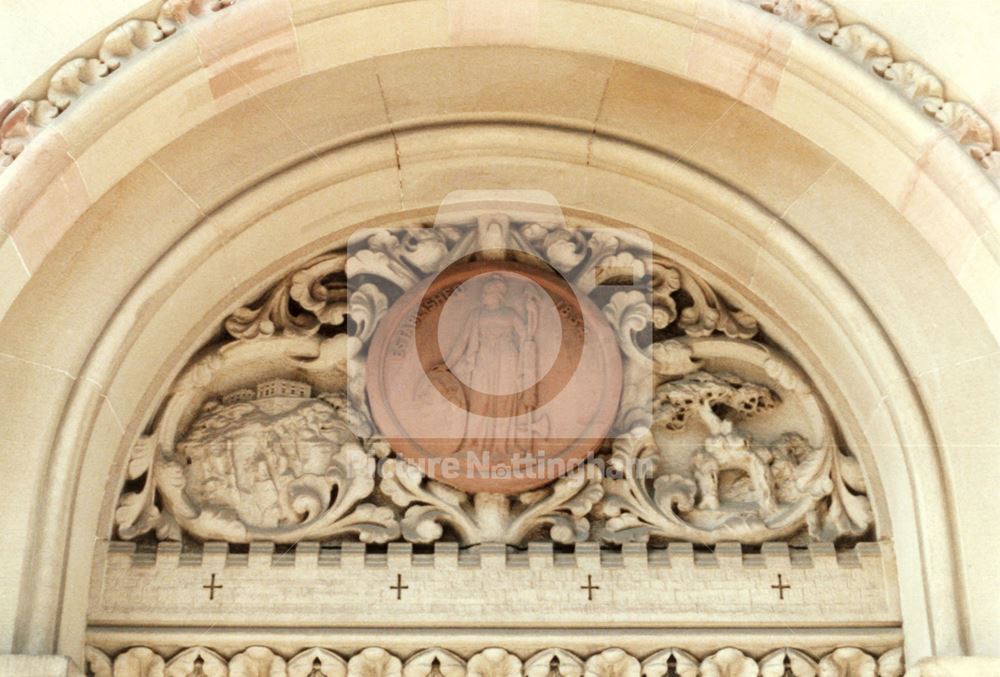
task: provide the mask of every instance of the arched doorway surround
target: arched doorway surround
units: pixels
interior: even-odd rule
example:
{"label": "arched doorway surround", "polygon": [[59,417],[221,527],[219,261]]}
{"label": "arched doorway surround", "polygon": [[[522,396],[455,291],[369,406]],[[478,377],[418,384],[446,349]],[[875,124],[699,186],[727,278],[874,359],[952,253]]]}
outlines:
{"label": "arched doorway surround", "polygon": [[94,535],[105,539],[123,455],[177,370],[234,306],[256,294],[311,247],[329,245],[365,221],[427,211],[454,188],[531,187],[550,191],[565,209],[642,228],[688,254],[687,263],[768,321],[767,329],[811,371],[882,491],[879,534],[895,541],[907,648],[912,657],[989,650],[990,601],[968,594],[968,586],[995,555],[975,549],[984,516],[955,493],[987,496],[994,384],[975,377],[996,368],[997,343],[995,230],[998,191],[964,151],[891,91],[795,28],[734,2],[711,14],[678,3],[648,8],[541,2],[528,16],[502,15],[490,32],[463,24],[460,9],[432,3],[401,3],[337,10],[325,5],[247,2],[201,20],[126,64],[107,84],[89,89],[3,173],[9,306],[0,329],[4,352],[17,367],[4,373],[11,410],[9,436],[20,448],[4,513],[17,516],[5,559],[9,574],[22,581],[20,597],[3,600],[13,651],[80,654]]}

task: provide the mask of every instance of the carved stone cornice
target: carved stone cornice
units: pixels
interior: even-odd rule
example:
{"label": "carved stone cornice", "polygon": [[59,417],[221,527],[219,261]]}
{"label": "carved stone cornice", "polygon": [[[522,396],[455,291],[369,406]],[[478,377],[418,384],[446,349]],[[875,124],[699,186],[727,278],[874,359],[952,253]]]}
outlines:
{"label": "carved stone cornice", "polygon": [[758,658],[746,655],[741,649],[726,646],[700,656],[679,648],[666,648],[646,656],[637,656],[615,647],[582,656],[561,648],[546,648],[524,658],[501,647],[488,647],[466,658],[450,650],[433,646],[403,658],[374,645],[349,656],[322,647],[309,647],[287,657],[264,646],[251,646],[228,658],[209,648],[200,646],[162,654],[147,647],[137,645],[112,657],[89,645],[86,651],[87,674],[96,677],[150,677],[164,675],[171,677],[233,677],[255,675],[276,677],[575,677],[663,677],[670,675],[685,677],[749,677],[760,675],[765,677],[831,675],[842,677],[902,677],[904,670],[902,647],[874,655],[856,647],[841,647],[819,656],[794,648],[778,648]]}
{"label": "carved stone cornice", "polygon": [[[800,28],[841,52],[861,67],[892,87],[924,114],[930,117],[960,146],[972,157],[994,182],[1000,184],[1000,151],[997,147],[997,135],[987,120],[966,103],[947,98],[943,84],[929,68],[916,61],[897,61],[887,39],[864,24],[841,24],[834,7],[822,0],[742,0]],[[73,58],[60,66],[50,78],[45,98],[0,102],[0,173],[18,157],[40,130],[66,111],[86,88],[97,85],[116,72],[123,62],[151,49],[191,21],[233,5],[238,0],[165,0],[154,19],[129,19],[108,32],[94,56]]]}

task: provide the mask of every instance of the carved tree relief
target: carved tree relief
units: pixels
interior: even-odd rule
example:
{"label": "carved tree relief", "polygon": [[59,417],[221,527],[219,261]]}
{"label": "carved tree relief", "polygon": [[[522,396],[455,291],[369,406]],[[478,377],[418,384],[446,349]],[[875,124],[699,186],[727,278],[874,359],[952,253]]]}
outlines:
{"label": "carved tree relief", "polygon": [[[488,216],[460,225],[380,231],[349,252],[341,248],[317,257],[281,278],[262,298],[235,311],[224,323],[226,339],[206,348],[179,374],[149,433],[135,443],[115,518],[118,537],[131,540],[150,533],[159,539],[295,542],[302,540],[384,542],[401,538],[416,543],[451,538],[465,544],[492,542],[519,544],[542,537],[558,542],[692,541],[700,543],[854,539],[868,534],[873,519],[859,462],[843,448],[830,414],[799,368],[760,335],[755,317],[729,306],[704,279],[663,255],[646,256],[632,238],[614,231],[512,221],[507,217]],[[620,351],[622,384],[613,431],[585,463],[541,487],[511,495],[464,491],[430,478],[379,437],[364,386],[369,346],[383,318],[404,293],[456,261],[496,257],[504,249],[515,252],[521,266],[547,260],[577,292],[599,307]],[[509,323],[522,351],[532,335],[512,314]],[[649,294],[608,286],[625,278],[646,283]]]}

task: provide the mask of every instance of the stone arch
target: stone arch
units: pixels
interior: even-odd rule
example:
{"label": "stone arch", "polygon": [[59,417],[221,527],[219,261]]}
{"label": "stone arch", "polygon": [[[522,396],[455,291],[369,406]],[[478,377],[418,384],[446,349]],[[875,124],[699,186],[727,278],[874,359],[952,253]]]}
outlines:
{"label": "stone arch", "polygon": [[[10,222],[11,304],[0,328],[6,352],[23,370],[11,378],[26,412],[11,434],[37,460],[19,472],[25,487],[7,499],[35,507],[16,527],[25,537],[9,560],[23,581],[22,594],[5,609],[17,626],[14,650],[81,652],[85,610],[66,593],[86,585],[93,535],[111,507],[79,486],[102,486],[184,358],[208,337],[229,308],[258,292],[308,246],[331,242],[362,222],[429,209],[458,177],[479,186],[542,184],[569,209],[642,227],[690,253],[689,263],[750,307],[768,308],[775,334],[814,374],[859,445],[893,451],[870,454],[867,467],[886,487],[881,529],[898,544],[908,650],[915,656],[966,651],[990,608],[967,610],[960,563],[972,517],[957,511],[952,472],[971,482],[969,466],[949,458],[989,434],[988,422],[971,414],[989,400],[989,389],[968,392],[969,373],[947,373],[995,362],[997,321],[989,290],[996,283],[995,234],[996,189],[961,149],[895,95],[794,28],[732,2],[719,15],[701,16],[672,4],[655,17],[637,10],[570,3],[541,3],[530,41],[515,16],[506,33],[463,32],[438,5],[393,4],[328,15],[329,9],[246,3],[198,21],[73,102],[74,108],[40,133],[0,179]],[[703,58],[734,66],[758,48],[771,55],[736,88]],[[363,29],[386,22],[411,25],[405,47],[369,37]],[[503,72],[531,73],[512,86],[470,97],[467,90],[479,79],[502,82]],[[865,250],[872,242],[901,250],[891,261]],[[257,41],[225,43],[241,27],[253,27]],[[614,28],[613,42],[595,32],[573,33],[572,26]],[[502,59],[468,42],[501,42]],[[850,134],[802,112],[845,121]],[[931,312],[938,318],[931,337],[918,319]],[[343,111],[344,127],[329,128],[330,110]],[[663,204],[674,205],[679,221],[663,222]],[[662,51],[636,47],[651,38],[665,45]],[[419,93],[401,91],[409,82],[425,85]],[[873,146],[880,149],[878,167],[868,162]],[[700,39],[717,49],[693,53]],[[26,434],[41,422],[47,434]],[[672,100],[693,106],[672,111]],[[92,312],[77,316],[86,299]],[[120,260],[120,275],[106,272]]]}

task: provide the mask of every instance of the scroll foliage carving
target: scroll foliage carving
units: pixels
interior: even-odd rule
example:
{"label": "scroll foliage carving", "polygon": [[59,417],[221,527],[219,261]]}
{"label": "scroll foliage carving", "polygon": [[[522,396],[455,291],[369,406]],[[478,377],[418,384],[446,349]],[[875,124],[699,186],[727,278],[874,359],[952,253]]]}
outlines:
{"label": "scroll foliage carving", "polygon": [[401,521],[402,533],[405,539],[415,543],[426,543],[440,539],[445,525],[450,526],[464,543],[502,542],[520,543],[540,527],[547,528],[550,539],[561,544],[587,540],[590,524],[586,518],[594,504],[602,496],[601,475],[594,465],[581,466],[542,489],[522,493],[513,500],[500,494],[482,493],[471,495],[424,477],[415,466],[389,459],[380,489],[397,505],[406,509]]}
{"label": "scroll foliage carving", "polygon": [[128,477],[140,485],[137,490],[124,493],[115,515],[120,537],[131,538],[155,529],[158,538],[181,538],[181,531],[201,540],[296,542],[300,540],[328,540],[351,535],[365,542],[384,542],[398,537],[399,527],[392,510],[366,501],[375,487],[375,458],[383,447],[375,440],[362,441],[355,432],[365,427],[343,392],[322,392],[313,397],[308,383],[275,378],[217,396],[210,385],[221,374],[258,373],[260,358],[279,359],[272,368],[323,372],[316,383],[332,385],[345,380],[347,340],[342,335],[333,338],[299,337],[277,339],[269,345],[248,342],[228,344],[195,362],[180,376],[155,433],[138,440],[128,466]]}
{"label": "scroll foliage carving", "polygon": [[164,0],[152,19],[129,19],[111,30],[100,43],[94,56],[86,57],[75,57],[60,65],[50,77],[45,97],[37,100],[28,99],[0,106],[0,173],[12,163],[24,150],[39,131],[64,112],[85,90],[118,71],[124,62],[150,49],[175,33],[180,28],[194,19],[209,15],[232,5],[236,0]]}
{"label": "scroll foliage carving", "polygon": [[[420,544],[453,537],[465,544],[492,542],[518,545],[541,536],[556,542],[678,540],[701,542],[855,538],[866,534],[873,520],[859,463],[840,447],[833,421],[799,369],[778,351],[759,342],[756,318],[731,306],[699,275],[660,254],[649,256],[629,234],[489,216],[466,224],[378,231],[349,252],[342,249],[319,255],[281,278],[257,300],[236,310],[224,323],[229,338],[204,350],[178,377],[152,431],[137,442],[128,465],[128,481],[116,513],[117,536],[128,540],[152,532],[160,539],[295,542],[300,540],[384,542],[400,538]],[[401,458],[375,433],[363,385],[368,345],[392,302],[420,281],[473,252],[495,252],[506,247],[553,263],[571,285],[601,306],[619,344],[624,380],[614,436],[592,459],[542,488],[511,496],[483,492],[472,494],[441,484]],[[608,285],[623,280],[646,280],[648,293]]]}
{"label": "scroll foliage carving", "polygon": [[[720,541],[761,542],[768,540],[806,538],[829,541],[863,535],[871,526],[872,514],[858,462],[838,447],[830,418],[803,381],[793,377],[792,365],[781,361],[762,346],[712,339],[677,342],[660,353],[676,355],[655,371],[662,382],[656,387],[651,427],[636,426],[614,441],[609,465],[618,477],[605,481],[606,495],[598,508],[606,518],[603,539],[614,542],[656,539],[715,543]],[[785,405],[782,399],[800,403],[819,443],[813,444],[801,431],[788,430],[760,441],[743,423],[754,418],[767,418],[770,412]],[[704,368],[720,355],[740,355],[762,375],[777,374],[792,388],[782,387],[777,380],[766,386],[732,373],[712,373]]]}
{"label": "scroll foliage carving", "polygon": [[1000,181],[1000,152],[995,131],[987,120],[965,102],[947,100],[942,82],[924,65],[918,62],[897,60],[887,39],[864,24],[842,24],[833,6],[822,0],[743,0],[800,27],[840,51],[863,68],[898,90],[900,94],[943,128],[954,141],[966,151],[995,182]]}
{"label": "scroll foliage carving", "polygon": [[[824,541],[861,536],[871,527],[872,515],[859,463],[839,448],[830,416],[793,364],[758,343],[735,340],[744,334],[733,329],[735,313],[712,313],[716,332],[735,338],[716,338],[697,330],[679,338],[643,344],[637,339],[655,318],[655,310],[638,293],[615,294],[604,310],[622,342],[627,377],[622,407],[622,422],[629,430],[614,441],[609,461],[615,476],[605,481],[605,497],[597,510],[605,518],[602,539],[613,542],[656,539],[713,543],[725,540],[748,542],[809,537]],[[749,418],[768,419],[772,411],[794,407],[800,411],[800,422],[812,432],[809,440],[800,429],[775,430],[773,425],[755,427],[755,434],[744,428]],[[649,412],[637,390],[628,387],[650,371],[654,374],[654,396]],[[727,371],[735,362],[756,379]],[[723,372],[715,364],[728,365]]]}
{"label": "scroll foliage carving", "polygon": [[612,646],[584,658],[562,648],[543,649],[523,659],[503,647],[489,647],[464,657],[446,649],[436,647],[420,650],[404,658],[380,647],[368,647],[349,657],[321,647],[306,648],[292,655],[281,655],[267,647],[252,645],[227,660],[213,650],[202,647],[185,648],[168,660],[147,647],[134,647],[120,653],[113,661],[103,652],[93,647],[86,648],[87,674],[96,677],[151,677],[156,674],[171,677],[241,677],[246,675],[278,677],[426,677],[433,675],[448,677],[614,677],[754,677],[814,677],[818,675],[836,675],[840,677],[899,677],[902,673],[902,650],[896,647],[877,656],[855,647],[841,647],[820,657],[792,648],[778,648],[758,660],[733,647],[723,647],[700,658],[682,649],[670,648],[642,657]]}
{"label": "scroll foliage carving", "polygon": [[[342,324],[347,311],[347,283],[336,277],[344,272],[345,254],[331,253],[314,259],[301,268],[287,275],[267,293],[260,303],[239,308],[225,322],[226,331],[234,338],[248,340],[263,336],[281,335],[310,336],[315,334],[323,324],[334,326]],[[302,310],[296,311],[294,303]]]}

